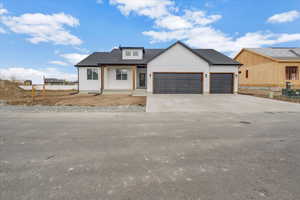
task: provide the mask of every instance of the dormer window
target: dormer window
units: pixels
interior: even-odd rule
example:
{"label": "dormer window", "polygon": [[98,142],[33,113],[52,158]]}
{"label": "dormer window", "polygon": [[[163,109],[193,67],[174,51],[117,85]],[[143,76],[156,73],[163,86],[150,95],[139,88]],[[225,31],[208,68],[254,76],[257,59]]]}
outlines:
{"label": "dormer window", "polygon": [[143,58],[144,48],[140,47],[122,47],[120,48],[122,52],[122,59],[125,60],[142,60]]}
{"label": "dormer window", "polygon": [[125,53],[126,56],[129,57],[132,55],[130,50],[126,50]]}
{"label": "dormer window", "polygon": [[133,52],[133,56],[138,57],[139,55],[139,51],[134,50]]}

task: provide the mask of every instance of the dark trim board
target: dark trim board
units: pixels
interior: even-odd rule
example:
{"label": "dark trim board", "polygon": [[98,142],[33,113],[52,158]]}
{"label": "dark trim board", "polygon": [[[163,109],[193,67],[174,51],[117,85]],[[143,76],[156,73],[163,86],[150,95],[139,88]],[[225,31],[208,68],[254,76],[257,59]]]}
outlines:
{"label": "dark trim board", "polygon": [[[203,94],[204,90],[204,79],[203,72],[153,72],[152,85],[153,94]],[[199,79],[201,80],[201,84],[200,91],[191,93],[189,92],[160,92],[156,91],[157,87],[156,89],[155,80],[156,80],[155,77],[158,74],[199,74]]]}
{"label": "dark trim board", "polygon": [[[210,78],[210,94],[234,94],[235,78],[235,73],[225,72],[211,72],[210,75],[209,80]],[[212,83],[213,79],[212,81],[212,77],[211,75],[213,74],[231,74],[232,76],[232,86],[231,93],[226,92],[222,93],[224,92],[213,92],[212,89],[213,84]]]}

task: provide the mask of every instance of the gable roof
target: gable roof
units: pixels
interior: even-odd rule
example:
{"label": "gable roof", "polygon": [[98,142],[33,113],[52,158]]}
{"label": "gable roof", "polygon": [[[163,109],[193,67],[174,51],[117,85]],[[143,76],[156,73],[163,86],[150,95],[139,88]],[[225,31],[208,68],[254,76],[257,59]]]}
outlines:
{"label": "gable roof", "polygon": [[300,48],[283,48],[277,47],[279,48],[246,48],[241,51],[236,57],[237,58],[243,50],[247,50],[251,52],[253,52],[262,56],[269,58],[273,60],[280,61],[300,61]]}
{"label": "gable roof", "polygon": [[145,65],[157,57],[171,48],[177,44],[179,44],[183,46],[193,53],[207,62],[211,65],[241,65],[238,62],[212,49],[192,49],[183,43],[178,41],[166,49],[144,49],[144,55],[142,60],[126,60],[122,59],[122,48],[114,49],[110,52],[96,52],[92,54],[77,64],[76,67],[82,67],[91,66],[106,65],[104,64],[111,65]]}

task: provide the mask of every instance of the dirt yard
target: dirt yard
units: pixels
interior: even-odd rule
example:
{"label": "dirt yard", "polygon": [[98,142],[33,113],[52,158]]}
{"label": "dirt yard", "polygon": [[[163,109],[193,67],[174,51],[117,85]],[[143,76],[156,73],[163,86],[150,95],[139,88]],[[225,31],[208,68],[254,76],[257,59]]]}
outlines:
{"label": "dirt yard", "polygon": [[144,106],[146,103],[146,97],[135,97],[128,95],[105,95],[83,94],[77,94],[76,91],[46,91],[44,95],[41,91],[36,91],[34,99],[32,99],[32,91],[25,91],[19,88],[16,84],[9,81],[0,81],[0,99],[7,101],[8,104],[13,105],[37,105],[60,106],[109,106],[132,105],[137,105]]}
{"label": "dirt yard", "polygon": [[[239,94],[250,95],[259,97],[268,98],[271,91],[265,90],[261,90],[245,89],[239,89]],[[274,97],[273,99],[284,101],[292,102],[296,103],[300,103],[300,98],[291,98],[284,96],[282,96],[281,92],[274,92]]]}

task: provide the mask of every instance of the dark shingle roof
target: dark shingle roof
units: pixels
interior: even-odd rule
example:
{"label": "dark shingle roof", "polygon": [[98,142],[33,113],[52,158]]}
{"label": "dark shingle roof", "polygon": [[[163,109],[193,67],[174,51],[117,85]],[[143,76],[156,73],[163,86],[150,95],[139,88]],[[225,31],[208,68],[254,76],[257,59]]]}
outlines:
{"label": "dark shingle roof", "polygon": [[[153,59],[161,54],[171,47],[165,49],[144,49],[144,56],[142,60],[126,60],[122,59],[122,52],[120,48],[118,49],[114,49],[110,52],[96,52],[92,54],[77,64],[76,67],[93,66],[97,66],[101,64],[121,65],[134,64],[138,64],[142,65],[146,64]],[[214,65],[241,65],[238,62],[212,49],[192,49],[180,42],[178,42],[174,44],[170,47],[178,43],[179,43],[183,45],[195,54],[208,62],[209,64]]]}
{"label": "dark shingle roof", "polygon": [[209,61],[210,64],[215,65],[240,65],[240,63],[221,53],[213,49],[194,49],[195,52],[205,59]]}

